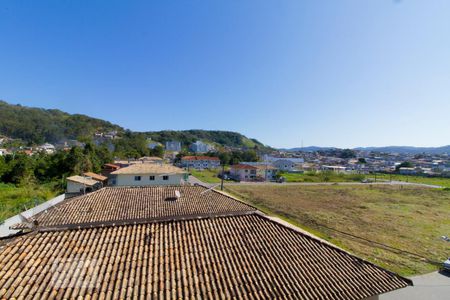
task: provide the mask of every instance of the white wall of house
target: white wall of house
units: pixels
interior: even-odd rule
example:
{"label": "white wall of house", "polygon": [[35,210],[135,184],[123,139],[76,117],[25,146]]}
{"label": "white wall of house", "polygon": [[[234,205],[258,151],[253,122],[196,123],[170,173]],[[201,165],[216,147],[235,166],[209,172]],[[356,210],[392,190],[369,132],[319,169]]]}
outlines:
{"label": "white wall of house", "polygon": [[232,168],[230,171],[230,175],[234,178],[238,179],[241,181],[251,181],[255,179],[257,175],[256,172],[258,170],[254,169],[236,169]]}
{"label": "white wall of house", "polygon": [[290,171],[294,170],[295,166],[295,164],[294,162],[287,159],[281,159],[273,162],[272,165],[278,169],[284,171]]}
{"label": "white wall of house", "polygon": [[67,193],[80,193],[78,192],[85,190],[83,189],[90,187],[81,183],[70,181],[68,179],[67,184],[67,190],[66,188]]}
{"label": "white wall of house", "polygon": [[117,174],[109,180],[109,185],[122,186],[143,186],[166,185],[179,185],[183,183],[184,179],[184,174],[174,174],[166,175],[167,179],[163,176],[157,174],[135,175],[121,174]]}
{"label": "white wall of house", "polygon": [[218,160],[182,160],[182,166],[185,167],[189,167],[197,169],[210,169],[219,168],[220,166],[220,161]]}

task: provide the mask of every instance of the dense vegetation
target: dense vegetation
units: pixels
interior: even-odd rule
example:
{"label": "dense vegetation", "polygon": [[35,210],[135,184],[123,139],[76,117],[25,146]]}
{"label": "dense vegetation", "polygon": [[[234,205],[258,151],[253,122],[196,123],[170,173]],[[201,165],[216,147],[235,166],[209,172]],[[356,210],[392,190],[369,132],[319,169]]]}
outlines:
{"label": "dense vegetation", "polygon": [[264,149],[268,148],[255,139],[250,139],[240,134],[235,132],[211,130],[185,130],[181,131],[166,131],[150,132],[146,135],[153,140],[163,143],[174,140],[180,141],[185,146],[186,146],[198,140],[201,140],[224,146],[254,149]]}
{"label": "dense vegetation", "polygon": [[[130,156],[137,156],[139,153],[144,154],[144,150],[147,138],[163,144],[167,141],[175,140],[180,141],[185,149],[192,143],[198,140],[213,144],[219,147],[223,146],[250,149],[267,150],[268,148],[258,141],[254,139],[250,139],[236,132],[222,131],[195,130],[173,131],[144,132],[140,133],[128,131],[119,126],[106,121],[83,115],[76,114],[72,115],[55,109],[32,108],[19,105],[12,105],[0,100],[0,135],[4,135],[11,138],[23,140],[27,144],[40,144],[46,142],[54,143],[66,139],[75,139],[83,141],[92,141],[93,134],[96,132],[102,132],[117,131],[121,137],[124,136],[124,140],[115,140],[114,143],[118,148],[118,153]],[[132,153],[132,149],[137,147],[136,153]]]}
{"label": "dense vegetation", "polygon": [[45,142],[53,143],[65,139],[78,139],[89,138],[97,131],[101,131],[122,130],[122,128],[105,121],[78,114],[72,115],[58,110],[52,109],[31,108],[18,105],[12,105],[0,100],[0,133],[9,137],[21,139],[26,142],[32,144],[37,144]]}
{"label": "dense vegetation", "polygon": [[87,144],[84,149],[78,147],[74,147],[69,151],[59,151],[54,154],[49,154],[41,153],[30,156],[19,152],[12,155],[0,156],[0,182],[14,184],[18,186],[33,185],[56,182],[61,184],[59,188],[63,188],[62,179],[73,174],[80,174],[85,171],[89,171],[100,172],[103,164],[112,160],[111,153],[104,147],[97,147],[91,144]]}

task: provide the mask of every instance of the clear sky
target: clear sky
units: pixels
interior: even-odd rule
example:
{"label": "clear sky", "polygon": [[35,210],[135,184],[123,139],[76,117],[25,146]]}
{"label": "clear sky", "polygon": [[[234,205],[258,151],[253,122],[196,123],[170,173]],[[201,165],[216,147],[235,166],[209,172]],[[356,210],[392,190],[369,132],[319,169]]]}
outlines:
{"label": "clear sky", "polygon": [[133,1],[1,0],[0,5],[0,98],[11,103],[48,108],[56,108],[72,113],[81,113],[104,119],[136,131],[147,131],[167,129],[216,129],[237,131],[275,147],[290,147],[311,145],[344,147],[397,145],[436,146],[450,144],[450,0],[294,0],[290,1],[198,0]]}

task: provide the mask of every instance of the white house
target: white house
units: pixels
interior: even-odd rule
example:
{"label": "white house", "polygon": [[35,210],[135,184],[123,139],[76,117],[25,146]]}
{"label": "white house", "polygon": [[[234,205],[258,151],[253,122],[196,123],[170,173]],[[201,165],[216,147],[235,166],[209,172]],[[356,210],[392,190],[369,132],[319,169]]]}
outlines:
{"label": "white house", "polygon": [[255,166],[247,165],[243,164],[240,164],[236,165],[232,165],[230,168],[230,176],[235,179],[237,180],[244,181],[252,181],[256,179],[256,175],[257,167]]}
{"label": "white house", "polygon": [[196,142],[190,145],[190,149],[192,152],[199,153],[205,153],[214,150],[214,147],[209,144],[200,141],[196,141]]}
{"label": "white house", "polygon": [[54,153],[56,149],[54,145],[47,143],[44,144],[37,147],[38,151],[43,151],[49,154],[50,154]]}
{"label": "white house", "polygon": [[6,155],[7,154],[7,150],[5,149],[0,149],[0,156]]}
{"label": "white house", "polygon": [[219,168],[220,166],[220,160],[218,157],[200,156],[186,156],[181,159],[181,166],[186,168],[203,169],[212,169]]}
{"label": "white house", "polygon": [[273,161],[272,164],[274,167],[282,171],[293,171],[295,168],[296,164],[294,161],[287,159],[280,159]]}
{"label": "white house", "polygon": [[98,189],[102,187],[102,183],[89,177],[85,177],[76,175],[67,178],[67,187],[66,192],[69,193],[82,193],[91,192]]}
{"label": "white house", "polygon": [[168,141],[165,143],[165,147],[167,151],[181,152],[181,142],[177,141]]}
{"label": "white house", "polygon": [[136,164],[133,164],[127,167],[124,167],[110,173],[109,178],[109,185],[114,186],[142,186],[165,185],[179,185],[184,183],[187,179],[187,173],[183,169],[167,164],[140,163]]}
{"label": "white house", "polygon": [[267,181],[274,180],[278,171],[276,168],[271,165],[267,164],[257,164],[253,165],[241,164],[236,165],[232,165],[230,168],[230,176],[235,179],[242,181]]}

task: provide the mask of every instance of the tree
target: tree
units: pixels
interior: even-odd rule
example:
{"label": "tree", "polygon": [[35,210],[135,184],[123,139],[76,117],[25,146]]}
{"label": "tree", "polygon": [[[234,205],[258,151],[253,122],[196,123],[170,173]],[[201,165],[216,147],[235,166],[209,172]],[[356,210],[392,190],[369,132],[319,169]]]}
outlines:
{"label": "tree", "polygon": [[359,164],[366,164],[367,162],[365,158],[359,158],[358,161]]}
{"label": "tree", "polygon": [[396,166],[396,171],[398,172],[400,168],[404,168],[402,167],[409,168],[413,168],[414,166],[412,162],[406,161],[404,162],[403,162],[400,164]]}

